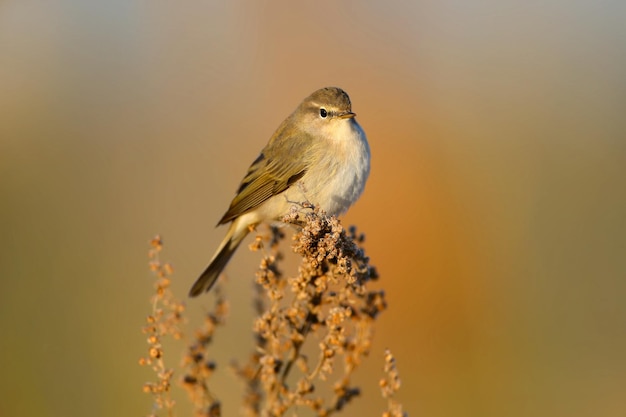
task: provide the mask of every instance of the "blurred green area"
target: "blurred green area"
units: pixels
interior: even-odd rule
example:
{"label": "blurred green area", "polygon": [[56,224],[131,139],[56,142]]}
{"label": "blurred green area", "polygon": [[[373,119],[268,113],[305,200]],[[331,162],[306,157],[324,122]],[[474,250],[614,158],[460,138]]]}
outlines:
{"label": "blurred green area", "polygon": [[[347,90],[373,150],[372,173],[364,196],[344,219],[367,234],[366,249],[380,272],[390,306],[378,324],[373,354],[359,375],[364,396],[349,408],[349,415],[379,415],[384,406],[377,384],[382,374],[384,347],[395,353],[403,382],[399,398],[412,416],[623,416],[626,412],[626,175],[626,55],[624,51],[626,3],[606,1],[480,2],[209,2],[189,4],[113,0],[74,2],[4,1],[0,6],[0,263],[3,287],[0,296],[0,370],[0,415],[81,416],[146,415],[151,401],[140,388],[152,375],[136,363],[147,347],[140,329],[150,308],[151,278],[147,266],[148,241],[156,232],[165,236],[164,258],[176,266],[174,289],[182,296],[205,265],[225,231],[213,227],[226,208],[243,173],[284,117],[308,94],[321,86],[336,85]],[[245,358],[251,347],[251,281],[259,256],[243,249],[228,268],[232,318],[213,348],[220,367],[214,388],[225,404],[225,415],[237,415],[242,388],[226,367],[231,358]],[[188,301],[193,325],[198,325],[209,298]],[[173,346],[168,359],[175,365],[181,356]]]}

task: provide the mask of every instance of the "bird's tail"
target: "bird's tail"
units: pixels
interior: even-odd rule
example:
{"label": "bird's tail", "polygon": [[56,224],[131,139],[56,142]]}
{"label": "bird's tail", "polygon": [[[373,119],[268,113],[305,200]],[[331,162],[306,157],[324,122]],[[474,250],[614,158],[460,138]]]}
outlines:
{"label": "bird's tail", "polygon": [[213,258],[205,270],[196,281],[193,285],[189,293],[189,297],[195,297],[204,292],[209,291],[236,250],[249,231],[248,227],[237,227],[237,222],[233,222],[228,232]]}

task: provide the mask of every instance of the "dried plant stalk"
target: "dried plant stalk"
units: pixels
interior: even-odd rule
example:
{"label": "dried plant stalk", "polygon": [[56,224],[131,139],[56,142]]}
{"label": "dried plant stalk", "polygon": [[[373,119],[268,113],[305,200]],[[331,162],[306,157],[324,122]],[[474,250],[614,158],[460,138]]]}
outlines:
{"label": "dried plant stalk", "polygon": [[[159,258],[163,245],[161,237],[157,236],[150,241],[149,264],[156,278],[154,285],[155,293],[151,298],[152,312],[146,319],[146,326],[141,330],[148,335],[148,355],[140,359],[140,365],[150,366],[156,375],[156,381],[145,383],[142,389],[153,396],[153,407],[150,417],[156,417],[162,409],[168,417],[174,417],[175,402],[172,398],[171,391],[175,370],[165,366],[163,343],[164,338],[171,337],[175,340],[184,340],[184,334],[181,328],[188,323],[184,315],[185,305],[174,296],[170,286],[174,268],[168,263],[162,263]],[[193,339],[188,345],[180,367],[184,375],[180,381],[194,407],[195,417],[217,417],[221,415],[221,404],[211,393],[208,382],[216,367],[216,363],[211,359],[208,350],[217,328],[225,323],[228,312],[228,304],[221,291],[221,284],[214,287],[215,303],[212,309],[206,313],[203,327],[195,332]]]}
{"label": "dried plant stalk", "polygon": [[[238,373],[247,383],[246,408],[250,416],[283,416],[292,407],[307,407],[320,416],[329,416],[342,410],[361,391],[350,383],[354,370],[369,353],[374,321],[386,306],[383,292],[369,289],[367,284],[378,276],[362,249],[356,244],[363,241],[363,236],[357,236],[355,229],[345,230],[336,217],[329,217],[316,208],[309,206],[295,209],[283,221],[300,225],[301,229],[294,236],[293,251],[303,258],[296,277],[285,278],[277,265],[282,257],[278,249],[278,243],[283,237],[279,230],[274,228],[268,251],[257,273],[257,282],[260,288],[256,303],[259,314],[254,325],[258,349],[246,365],[238,368]],[[315,357],[311,358],[303,352],[306,342],[314,343]],[[320,384],[331,387],[332,396],[323,396]],[[255,241],[256,248],[262,247],[262,240]]]}
{"label": "dried plant stalk", "polygon": [[222,293],[221,284],[214,286],[215,302],[213,309],[205,314],[203,328],[197,330],[193,340],[188,346],[182,364],[185,371],[182,381],[184,387],[187,391],[190,399],[194,406],[195,417],[221,417],[221,403],[211,392],[209,388],[209,380],[218,366],[211,358],[209,348],[218,327],[224,325],[229,311],[229,305]]}
{"label": "dried plant stalk", "polygon": [[[305,408],[320,416],[329,416],[340,413],[361,391],[352,381],[355,370],[370,352],[374,323],[386,306],[384,291],[371,289],[369,284],[378,277],[361,247],[365,236],[357,235],[356,228],[344,229],[337,217],[330,217],[308,203],[294,208],[282,221],[298,225],[299,230],[294,234],[292,250],[302,258],[296,277],[285,277],[279,266],[283,256],[278,247],[285,237],[281,229],[273,228],[268,236],[258,236],[250,246],[252,250],[262,250],[264,255],[256,276],[254,303],[256,315],[253,327],[255,347],[247,363],[231,365],[245,385],[243,409],[251,417],[278,417]],[[154,396],[153,416],[163,409],[169,417],[174,417],[174,403],[170,394],[174,370],[165,366],[162,339],[167,336],[182,339],[185,305],[174,298],[170,288],[171,265],[160,263],[158,256],[163,244],[158,236],[151,243],[150,264],[157,277],[155,285],[156,293],[152,298],[153,310],[143,330],[148,336],[149,352],[139,363],[151,366],[158,380],[144,385],[144,390]],[[187,391],[197,417],[216,417],[222,415],[222,405],[209,390],[209,381],[217,366],[208,349],[215,336],[216,329],[224,324],[228,311],[228,304],[218,284],[213,291],[214,307],[206,314],[203,328],[196,331],[183,356],[181,384]],[[388,408],[383,417],[398,417],[406,415],[393,397],[400,384],[393,356],[386,352],[385,378],[380,383],[384,398],[388,399]]]}
{"label": "dried plant stalk", "polygon": [[379,383],[382,395],[388,401],[387,410],[383,412],[382,417],[405,417],[408,415],[403,410],[401,404],[393,398],[399,389],[400,389],[401,383],[395,359],[390,350],[388,348],[385,352],[385,365],[384,367],[385,377],[381,379]]}
{"label": "dried plant stalk", "polygon": [[155,275],[156,279],[154,286],[155,294],[151,297],[152,313],[146,317],[146,324],[141,331],[147,335],[148,355],[140,359],[139,364],[145,366],[150,366],[157,376],[156,381],[145,383],[143,387],[143,391],[152,395],[154,399],[152,412],[149,416],[156,416],[159,410],[164,409],[169,417],[173,417],[175,403],[171,396],[171,382],[175,371],[171,368],[166,367],[164,359],[164,352],[162,342],[165,337],[169,336],[177,340],[181,339],[183,335],[181,328],[185,320],[183,316],[186,306],[175,298],[170,287],[171,282],[170,277],[173,272],[172,266],[168,263],[161,263],[159,256],[162,246],[161,236],[157,236],[150,241],[151,247],[149,252],[150,268]]}

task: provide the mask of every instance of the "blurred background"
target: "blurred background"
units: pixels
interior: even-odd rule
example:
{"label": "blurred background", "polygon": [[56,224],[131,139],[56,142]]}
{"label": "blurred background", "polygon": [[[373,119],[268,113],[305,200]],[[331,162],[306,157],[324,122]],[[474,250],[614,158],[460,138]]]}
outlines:
{"label": "blurred background", "polygon": [[[389,308],[378,322],[372,354],[357,377],[363,393],[345,415],[379,415],[385,406],[378,389],[385,347],[395,353],[403,383],[398,398],[411,416],[626,416],[626,31],[626,3],[613,1],[359,1],[275,2],[57,1],[5,1],[0,4],[0,265],[3,289],[0,293],[0,415],[78,416],[147,415],[152,401],[140,388],[153,374],[136,364],[147,348],[141,328],[151,307],[152,279],[147,266],[148,239],[160,232],[166,245],[162,258],[175,265],[174,290],[182,297],[208,261],[226,230],[213,227],[228,205],[244,172],[281,121],[313,90],[330,84],[346,89],[372,148],[372,171],[364,195],[343,220],[367,234],[366,250],[382,276],[377,286],[386,289]],[[260,255],[242,248],[228,268],[227,293],[232,303],[230,320],[212,349],[220,365],[213,388],[224,404],[224,415],[238,415],[242,387],[226,366],[231,358],[245,359],[251,348],[251,282]],[[198,325],[211,297],[188,300],[192,327]],[[178,394],[179,415],[189,415],[184,392]],[[169,364],[178,365],[180,351],[170,350]]]}

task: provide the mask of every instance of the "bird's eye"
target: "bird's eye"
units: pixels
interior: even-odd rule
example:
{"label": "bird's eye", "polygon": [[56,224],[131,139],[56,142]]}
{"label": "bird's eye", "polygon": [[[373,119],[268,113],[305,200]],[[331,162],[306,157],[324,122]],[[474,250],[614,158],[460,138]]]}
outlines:
{"label": "bird's eye", "polygon": [[328,114],[326,109],[322,108],[320,110],[320,115],[322,118],[326,118]]}

